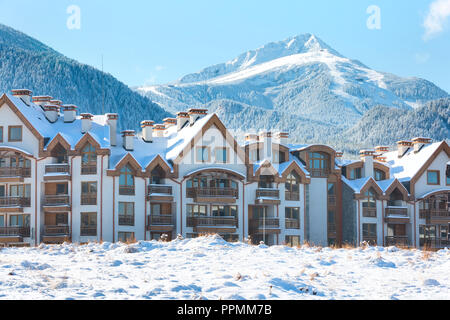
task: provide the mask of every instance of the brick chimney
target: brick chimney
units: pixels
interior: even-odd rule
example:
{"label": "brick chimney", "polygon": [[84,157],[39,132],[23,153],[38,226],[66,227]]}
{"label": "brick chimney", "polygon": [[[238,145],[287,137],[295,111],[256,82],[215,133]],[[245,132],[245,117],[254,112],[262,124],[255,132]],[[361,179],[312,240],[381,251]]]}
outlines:
{"label": "brick chimney", "polygon": [[143,139],[145,142],[149,143],[153,142],[153,131],[154,121],[146,120],[141,122],[142,133]]}
{"label": "brick chimney", "polygon": [[413,139],[412,140],[414,147],[414,152],[416,153],[420,152],[421,149],[425,146],[432,143],[432,139],[429,138],[417,137]]}
{"label": "brick chimney", "polygon": [[16,89],[12,90],[12,95],[23,100],[25,103],[25,104],[30,105],[31,101],[32,91],[27,89]]}
{"label": "brick chimney", "polygon": [[85,113],[81,114],[81,122],[82,126],[81,131],[82,133],[86,133],[90,131],[92,125],[92,121],[93,115],[88,113]]}
{"label": "brick chimney", "polygon": [[375,151],[373,150],[363,150],[361,151],[360,152],[360,157],[361,159],[364,163],[363,172],[364,170],[364,177],[373,177],[374,173],[374,163]]}
{"label": "brick chimney", "polygon": [[398,150],[398,157],[401,158],[403,157],[408,150],[409,148],[413,147],[413,143],[410,141],[402,140],[404,141],[399,141],[397,142]]}
{"label": "brick chimney", "polygon": [[187,122],[189,122],[189,118],[190,118],[188,113],[186,112],[178,112],[177,115],[177,131],[180,131]]}
{"label": "brick chimney", "polygon": [[123,146],[125,150],[129,151],[133,151],[134,149],[134,142],[135,134],[136,134],[134,130],[126,130],[121,132],[123,139]]}
{"label": "brick chimney", "polygon": [[75,121],[76,119],[77,106],[73,105],[64,105],[60,108],[63,110],[64,118],[64,122],[66,123],[70,123]]}
{"label": "brick chimney", "polygon": [[59,106],[55,105],[44,105],[43,109],[45,113],[45,116],[49,122],[53,123],[57,121],[59,116]]}
{"label": "brick chimney", "polygon": [[108,113],[107,115],[106,113],[107,121],[108,126],[109,124],[110,132],[110,142],[111,146],[117,146],[117,125],[119,117],[120,116],[116,113]]}
{"label": "brick chimney", "polygon": [[191,108],[193,109],[189,109],[188,112],[190,119],[189,119],[191,127],[198,119],[200,119],[206,116],[208,110],[206,109],[197,109]]}

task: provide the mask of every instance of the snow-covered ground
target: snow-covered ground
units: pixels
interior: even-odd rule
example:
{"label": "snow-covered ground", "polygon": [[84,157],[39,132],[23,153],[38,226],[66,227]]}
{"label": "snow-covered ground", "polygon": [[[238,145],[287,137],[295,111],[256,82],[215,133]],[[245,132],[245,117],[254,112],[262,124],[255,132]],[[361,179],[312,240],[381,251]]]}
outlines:
{"label": "snow-covered ground", "polygon": [[450,299],[450,250],[443,250],[433,253],[416,250],[401,250],[394,247],[388,248],[374,247],[353,249],[303,248],[252,246],[241,243],[227,243],[216,235],[189,240],[176,240],[170,243],[154,242],[141,242],[129,245],[105,243],[80,246],[72,244],[57,246],[42,246],[38,248],[7,248],[0,250],[0,299]]}

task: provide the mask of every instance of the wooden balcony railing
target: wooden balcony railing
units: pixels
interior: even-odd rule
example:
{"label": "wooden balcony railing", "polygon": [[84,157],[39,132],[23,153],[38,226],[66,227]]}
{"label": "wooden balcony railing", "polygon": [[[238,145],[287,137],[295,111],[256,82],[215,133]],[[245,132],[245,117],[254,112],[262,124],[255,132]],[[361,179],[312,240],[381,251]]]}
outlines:
{"label": "wooden balcony railing", "polygon": [[90,193],[86,194],[81,194],[81,205],[97,205],[97,194],[95,193]]}
{"label": "wooden balcony railing", "polygon": [[202,197],[209,198],[222,198],[220,197],[227,198],[238,198],[238,189],[230,188],[218,188],[207,187],[203,188],[188,188],[187,191],[187,196],[190,198]]}
{"label": "wooden balcony railing", "polygon": [[280,191],[276,189],[257,189],[256,192],[256,197],[257,199],[264,198],[270,198],[279,199],[280,197]]}
{"label": "wooden balcony railing", "polygon": [[119,194],[122,195],[132,196],[135,195],[135,186],[119,186]]}
{"label": "wooden balcony railing", "polygon": [[95,164],[82,164],[81,167],[81,175],[96,175],[97,173],[97,165]]}
{"label": "wooden balcony railing", "polygon": [[262,219],[264,218],[261,218],[257,219],[251,219],[250,223],[250,227],[254,229],[259,229],[264,227],[267,228],[280,228],[280,222],[279,218],[268,218]]}
{"label": "wooden balcony railing", "polygon": [[68,164],[49,164],[45,166],[45,173],[48,174],[69,174],[70,172],[70,168]]}
{"label": "wooden balcony railing", "polygon": [[421,209],[420,212],[420,217],[421,219],[434,218],[446,218],[450,219],[450,211],[446,209]]}
{"label": "wooden balcony railing", "polygon": [[0,236],[6,237],[13,236],[26,237],[24,238],[30,237],[30,227],[0,227]]}
{"label": "wooden balcony railing", "polygon": [[288,229],[300,229],[300,221],[297,219],[286,218],[285,221],[285,228]]}
{"label": "wooden balcony railing", "polygon": [[299,192],[290,192],[286,191],[285,194],[286,201],[300,201],[300,196]]}
{"label": "wooden balcony railing", "polygon": [[238,227],[238,219],[234,217],[187,217],[187,226],[190,227],[208,226],[217,227],[221,226],[230,227]]}
{"label": "wooden balcony railing", "polygon": [[68,195],[46,195],[44,199],[44,206],[69,206],[70,204],[70,196]]}
{"label": "wooden balcony railing", "polygon": [[3,208],[18,207],[22,208],[31,206],[31,200],[30,198],[16,197],[1,197],[0,200],[0,207]]}
{"label": "wooden balcony railing", "polygon": [[95,226],[87,226],[85,227],[81,227],[80,232],[80,236],[97,236],[97,227]]}
{"label": "wooden balcony railing", "polygon": [[45,226],[44,229],[44,235],[49,236],[66,236],[70,235],[70,230],[69,226]]}
{"label": "wooden balcony railing", "polygon": [[408,236],[387,236],[385,240],[385,245],[388,246],[400,246],[405,247],[409,246],[409,243]]}
{"label": "wooden balcony railing", "polygon": [[0,178],[4,178],[9,177],[7,178],[16,177],[27,178],[31,177],[31,168],[0,168]]}
{"label": "wooden balcony railing", "polygon": [[174,217],[171,215],[152,215],[148,217],[148,225],[153,226],[170,225],[174,225]]}
{"label": "wooden balcony railing", "polygon": [[316,178],[326,177],[329,176],[330,173],[330,169],[309,169],[311,177]]}
{"label": "wooden balcony railing", "polygon": [[397,207],[386,207],[385,210],[385,217],[392,216],[397,216],[408,217],[408,212],[407,208]]}
{"label": "wooden balcony railing", "polygon": [[119,215],[119,225],[122,226],[134,226],[135,222],[135,218],[134,215]]}
{"label": "wooden balcony railing", "polygon": [[376,218],[377,216],[377,212],[376,208],[368,207],[363,207],[363,217]]}
{"label": "wooden balcony railing", "polygon": [[164,194],[171,195],[173,194],[172,187],[172,186],[154,185],[149,185],[148,188],[148,193],[149,195],[154,194]]}

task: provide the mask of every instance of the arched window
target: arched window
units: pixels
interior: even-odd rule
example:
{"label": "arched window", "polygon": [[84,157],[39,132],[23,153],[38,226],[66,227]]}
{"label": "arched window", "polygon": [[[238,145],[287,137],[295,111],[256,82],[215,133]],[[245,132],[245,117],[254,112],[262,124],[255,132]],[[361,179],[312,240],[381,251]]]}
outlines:
{"label": "arched window", "polygon": [[300,178],[297,173],[293,171],[287,177],[285,185],[286,199],[286,200],[291,201],[298,201],[300,200],[299,196],[300,186]]}
{"label": "arched window", "polygon": [[67,151],[62,145],[58,143],[58,145],[52,150],[51,155],[52,157],[56,158],[56,163],[59,164],[67,164],[68,162],[68,155]]}
{"label": "arched window", "polygon": [[317,152],[310,152],[309,155],[309,166],[311,173],[313,177],[320,177],[325,176],[330,173],[329,172],[330,167],[329,169],[330,158],[328,154]]}
{"label": "arched window", "polygon": [[135,187],[133,171],[129,165],[127,165],[122,168],[120,172],[119,183],[119,191],[121,195],[134,195],[135,193]]}
{"label": "arched window", "polygon": [[386,175],[384,171],[378,169],[374,169],[374,176],[376,181],[379,181],[386,180]]}

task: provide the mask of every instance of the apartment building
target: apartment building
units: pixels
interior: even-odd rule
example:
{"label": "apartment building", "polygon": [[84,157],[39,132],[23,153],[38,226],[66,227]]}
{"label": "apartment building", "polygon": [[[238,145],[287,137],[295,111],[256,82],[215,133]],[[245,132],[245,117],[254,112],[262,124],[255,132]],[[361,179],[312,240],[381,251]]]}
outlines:
{"label": "apartment building", "polygon": [[289,134],[285,132],[263,132],[247,134],[241,146],[215,114],[208,114],[206,109],[194,109],[178,113],[176,118],[166,118],[161,125],[149,120],[141,122],[141,132],[130,130],[118,132],[118,114],[95,115],[77,112],[77,106],[65,104],[48,96],[33,96],[30,90],[22,89],[3,94],[0,99],[0,244],[18,246],[72,242],[172,239],[179,234],[187,238],[216,232],[229,241],[250,241],[255,243],[299,245],[305,241],[322,246],[367,241],[379,245],[446,246],[449,240],[450,164],[450,148],[446,142],[435,143],[423,138],[399,142],[397,150],[391,152],[385,147],[362,151],[360,161],[344,160],[341,153],[326,145],[289,145]]}

